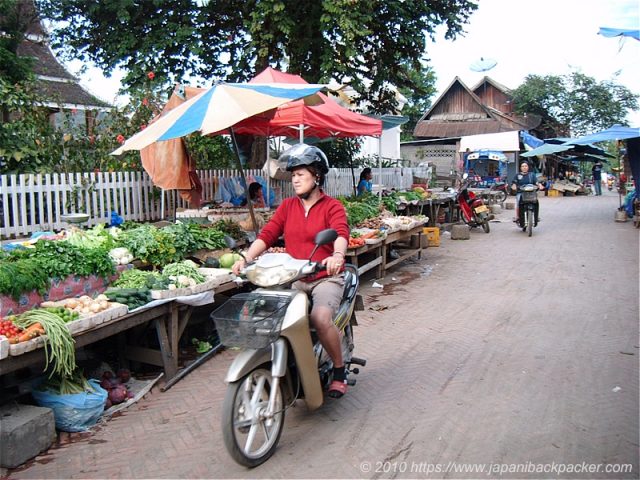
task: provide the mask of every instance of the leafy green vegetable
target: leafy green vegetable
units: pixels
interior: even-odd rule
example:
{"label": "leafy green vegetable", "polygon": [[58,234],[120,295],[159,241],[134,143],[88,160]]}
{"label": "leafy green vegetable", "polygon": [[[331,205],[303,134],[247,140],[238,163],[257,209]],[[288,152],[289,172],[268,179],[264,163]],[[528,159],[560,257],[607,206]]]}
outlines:
{"label": "leafy green vegetable", "polygon": [[182,262],[170,264],[165,266],[162,271],[162,274],[164,277],[168,277],[172,276],[177,277],[183,275],[191,278],[198,283],[202,283],[205,281],[205,277],[200,273],[195,263],[188,260]]}
{"label": "leafy green vegetable", "polygon": [[159,229],[151,225],[144,224],[121,232],[118,238],[118,244],[129,249],[133,256],[154,266],[162,266],[180,260],[182,256],[175,247],[176,237],[169,231],[163,229]]}
{"label": "leafy green vegetable", "polygon": [[41,240],[35,243],[35,248],[14,251],[8,261],[17,261],[23,259],[34,259],[48,278],[64,278],[70,275],[88,276],[93,275],[107,277],[115,273],[115,268],[106,248],[89,248],[79,247],[64,241],[55,241]]}
{"label": "leafy green vegetable", "polygon": [[10,295],[17,301],[22,293],[35,290],[42,294],[46,292],[50,286],[50,278],[38,259],[34,258],[24,258],[11,261],[5,258],[0,260],[0,294]]}

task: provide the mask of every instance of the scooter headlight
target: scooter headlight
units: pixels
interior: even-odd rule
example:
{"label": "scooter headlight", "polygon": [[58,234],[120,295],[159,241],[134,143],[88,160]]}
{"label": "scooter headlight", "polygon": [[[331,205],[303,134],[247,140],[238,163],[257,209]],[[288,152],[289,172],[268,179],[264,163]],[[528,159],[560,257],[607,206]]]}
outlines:
{"label": "scooter headlight", "polygon": [[298,275],[298,270],[292,270],[286,269],[281,266],[263,267],[256,266],[256,267],[246,272],[246,276],[250,282],[261,287],[269,287],[286,283],[294,279]]}

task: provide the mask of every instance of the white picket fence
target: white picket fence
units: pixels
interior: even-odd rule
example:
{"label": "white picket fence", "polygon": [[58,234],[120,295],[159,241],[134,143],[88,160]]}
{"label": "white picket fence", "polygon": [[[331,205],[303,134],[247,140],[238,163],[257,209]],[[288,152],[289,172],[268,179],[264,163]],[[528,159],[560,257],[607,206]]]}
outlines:
{"label": "white picket fence", "polygon": [[[110,222],[111,211],[115,211],[126,220],[141,221],[156,221],[170,216],[175,209],[188,207],[175,190],[163,192],[153,185],[146,172],[101,172],[97,173],[0,175],[0,239],[27,237],[38,231],[61,230],[69,225],[60,218],[64,213],[81,212],[89,214],[88,226]],[[413,181],[413,172],[411,168],[383,168],[380,176],[378,169],[373,170],[373,183],[400,190],[410,188]],[[327,176],[325,190],[330,196],[353,195],[353,178],[351,169],[332,169]],[[204,201],[217,199],[220,178],[241,177],[237,170],[206,170],[198,172],[203,188],[202,197]],[[291,182],[271,179],[268,187],[276,192],[276,200],[292,195]],[[249,170],[244,173],[248,178],[265,175],[261,170]],[[354,173],[357,184],[359,170]],[[166,201],[160,200],[163,194]]]}

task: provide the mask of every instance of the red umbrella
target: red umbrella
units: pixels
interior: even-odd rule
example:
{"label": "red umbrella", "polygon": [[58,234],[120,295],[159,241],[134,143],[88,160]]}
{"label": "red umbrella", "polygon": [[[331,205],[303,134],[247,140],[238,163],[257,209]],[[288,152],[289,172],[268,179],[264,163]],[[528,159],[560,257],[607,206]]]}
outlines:
{"label": "red umbrella", "polygon": [[[341,106],[336,101],[319,92],[318,96],[325,102],[309,106],[304,100],[298,100],[284,104],[276,109],[247,119],[234,126],[234,132],[241,134],[249,134],[263,136],[277,136],[298,137],[302,127],[305,137],[325,138],[338,137],[381,136],[382,130],[382,121],[352,111]],[[308,83],[300,76],[282,72],[271,68],[267,68],[248,83],[299,83],[304,84]]]}

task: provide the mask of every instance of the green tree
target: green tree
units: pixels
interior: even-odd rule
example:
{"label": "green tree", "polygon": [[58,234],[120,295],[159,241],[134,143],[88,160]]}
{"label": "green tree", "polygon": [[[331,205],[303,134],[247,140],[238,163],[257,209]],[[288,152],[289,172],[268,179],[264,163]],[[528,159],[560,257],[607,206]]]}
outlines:
{"label": "green tree", "polygon": [[543,118],[541,128],[547,137],[554,136],[579,136],[609,127],[615,124],[627,125],[626,116],[629,111],[638,109],[638,95],[613,80],[598,81],[580,72],[574,72],[563,76],[550,75],[546,76],[532,75],[527,76],[523,84],[513,91],[513,96],[516,112],[520,114],[531,113],[539,115]]}
{"label": "green tree", "polygon": [[26,15],[20,7],[18,0],[0,0],[0,78],[10,84],[14,84],[22,82],[30,78],[32,74],[32,60],[28,57],[18,57],[17,52],[18,48],[23,39],[28,26],[33,19]]}
{"label": "green tree", "polygon": [[[56,21],[52,44],[65,52],[65,56],[93,61],[108,73],[120,66],[127,72],[123,83],[128,86],[140,85],[147,71],[154,71],[160,80],[171,83],[194,77],[240,81],[247,80],[269,65],[299,74],[308,81],[348,80],[356,91],[380,114],[394,110],[395,99],[389,85],[412,92],[420,98],[430,93],[417,78],[424,78],[425,35],[433,36],[436,27],[443,24],[447,27],[447,38],[455,38],[478,5],[469,0],[404,1],[400,0],[372,0],[367,2],[355,0],[214,0],[197,2],[192,0],[157,1],[105,0],[93,3],[82,0],[37,0],[44,17]],[[365,87],[365,78],[372,82]]]}

